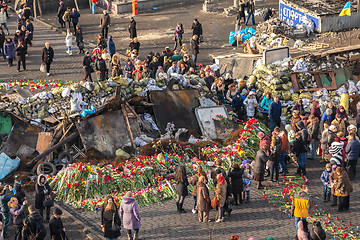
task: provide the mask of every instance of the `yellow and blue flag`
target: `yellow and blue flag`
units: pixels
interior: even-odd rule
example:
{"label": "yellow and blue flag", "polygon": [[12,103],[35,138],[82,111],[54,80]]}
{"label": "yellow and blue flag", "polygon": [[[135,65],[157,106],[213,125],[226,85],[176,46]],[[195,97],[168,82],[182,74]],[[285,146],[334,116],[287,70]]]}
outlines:
{"label": "yellow and blue flag", "polygon": [[350,5],[351,7],[350,2],[349,0],[344,6],[340,14],[339,15],[339,16],[343,16],[348,15],[346,16],[351,16],[351,14]]}

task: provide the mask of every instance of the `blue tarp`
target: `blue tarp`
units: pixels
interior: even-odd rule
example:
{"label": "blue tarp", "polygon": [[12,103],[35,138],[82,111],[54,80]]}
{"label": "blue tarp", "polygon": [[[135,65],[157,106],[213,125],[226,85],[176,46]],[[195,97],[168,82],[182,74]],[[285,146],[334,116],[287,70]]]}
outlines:
{"label": "blue tarp", "polygon": [[20,163],[20,159],[17,157],[14,159],[12,159],[5,154],[6,153],[1,153],[0,156],[0,170],[1,168],[0,176],[0,180],[4,179],[5,177],[13,171],[17,169]]}
{"label": "blue tarp", "polygon": [[235,36],[238,34],[240,34],[242,37],[242,43],[246,40],[250,39],[251,37],[256,35],[256,30],[251,27],[247,27],[241,30],[236,33],[234,32],[236,31],[231,31],[229,35],[229,44],[233,44],[235,40]]}

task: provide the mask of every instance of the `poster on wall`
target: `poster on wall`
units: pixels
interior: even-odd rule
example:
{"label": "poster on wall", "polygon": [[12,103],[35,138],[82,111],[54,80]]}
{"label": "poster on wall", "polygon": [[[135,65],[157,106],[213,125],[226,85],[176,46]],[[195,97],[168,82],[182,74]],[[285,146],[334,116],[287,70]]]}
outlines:
{"label": "poster on wall", "polygon": [[314,22],[315,29],[319,29],[319,19],[295,9],[296,8],[291,7],[287,5],[282,2],[280,2],[280,15],[280,19],[284,20],[285,21],[291,26],[295,28],[297,24],[300,24],[304,22],[304,20],[309,19]]}

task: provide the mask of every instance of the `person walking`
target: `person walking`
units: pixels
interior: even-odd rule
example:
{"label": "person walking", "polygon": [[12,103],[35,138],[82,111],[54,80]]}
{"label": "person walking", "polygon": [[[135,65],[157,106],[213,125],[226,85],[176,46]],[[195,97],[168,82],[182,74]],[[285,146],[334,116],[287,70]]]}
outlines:
{"label": "person walking", "polygon": [[11,196],[6,195],[6,191],[8,190],[12,191],[12,187],[8,185],[3,186],[2,184],[0,187],[0,210],[2,219],[3,227],[3,233],[5,237],[7,234],[7,230],[10,219],[10,210],[8,204],[11,199]]}
{"label": "person walking", "polygon": [[68,27],[66,37],[65,36],[65,41],[67,49],[66,53],[69,55],[72,55],[72,39],[73,35],[70,29]]}
{"label": "person walking", "polygon": [[24,219],[24,224],[22,232],[22,238],[25,239],[31,239],[42,240],[46,237],[47,233],[43,223],[43,219],[40,215],[36,210],[36,208],[32,205],[31,204],[28,208],[29,214],[25,220]]}
{"label": "person walking", "polygon": [[199,52],[199,44],[198,39],[200,38],[196,35],[193,35],[192,39],[191,39],[190,43],[192,50],[192,59],[195,65],[196,68],[196,66],[197,59]]}
{"label": "person walking", "polygon": [[100,26],[102,29],[102,36],[106,39],[108,36],[108,30],[110,26],[111,22],[110,24],[110,16],[107,11],[108,10],[104,10],[103,13],[103,14],[100,19]]}
{"label": "person walking", "polygon": [[269,110],[270,127],[270,131],[273,131],[276,126],[280,127],[281,123],[281,118],[280,120],[281,112],[281,103],[279,100],[279,96],[275,95],[277,96],[274,96],[274,101],[270,103]]}
{"label": "person walking", "polygon": [[208,188],[206,185],[206,176],[201,175],[198,179],[198,182],[196,192],[196,209],[198,212],[198,216],[199,222],[209,222],[209,213],[211,209],[211,202]]}
{"label": "person walking", "polygon": [[49,223],[50,234],[51,240],[65,240],[67,239],[65,230],[66,230],[63,225],[61,218],[62,212],[60,209],[56,208],[55,208],[53,217],[52,218]]}
{"label": "person walking", "polygon": [[73,24],[74,31],[75,35],[77,31],[77,26],[79,21],[80,13],[75,9],[77,8],[73,8],[72,11],[71,15],[70,13],[71,20]]}
{"label": "person walking", "polygon": [[46,42],[42,52],[42,64],[45,64],[46,66],[47,77],[48,76],[50,76],[50,70],[51,64],[53,60],[54,56],[54,52],[52,47],[51,47],[49,42]]}
{"label": "person walking", "polygon": [[85,75],[84,79],[86,80],[87,78],[91,83],[92,81],[91,73],[93,72],[93,68],[91,64],[92,62],[92,60],[89,52],[88,50],[85,54],[84,58],[83,59],[83,66]]}
{"label": "person walking", "polygon": [[191,35],[196,35],[198,36],[197,40],[199,44],[200,43],[200,39],[202,38],[203,31],[201,23],[195,18],[192,24],[191,29],[193,30],[193,34]]}
{"label": "person walking", "polygon": [[289,148],[289,141],[287,135],[284,131],[281,131],[279,127],[276,127],[274,130],[280,138],[281,140],[281,148],[279,162],[280,166],[280,170],[279,173],[282,173],[287,174],[288,172],[287,165],[286,167],[285,159],[288,154]]}
{"label": "person walking", "polygon": [[22,26],[25,26],[25,19],[24,12],[21,8],[17,13],[17,30],[20,30]]}
{"label": "person walking", "polygon": [[96,8],[98,1],[99,0],[91,0],[91,6],[92,14],[96,14]]}
{"label": "person walking", "polygon": [[8,8],[8,5],[6,1],[7,0],[3,0],[1,3],[1,6],[0,7],[4,9],[6,14],[6,17],[9,18],[8,11],[7,12]]}
{"label": "person walking", "polygon": [[85,53],[84,48],[83,36],[81,27],[80,26],[76,26],[77,31],[76,29],[75,35],[76,43],[79,49],[79,53],[77,54],[80,54]]}
{"label": "person walking", "polygon": [[68,7],[65,12],[62,18],[65,23],[65,25],[66,29],[70,29],[71,17],[71,9]]}
{"label": "person walking", "polygon": [[4,54],[4,47],[5,39],[6,37],[4,32],[2,28],[0,26],[0,50],[3,57],[3,60],[7,59],[6,58]]}
{"label": "person walking", "polygon": [[292,202],[291,209],[291,215],[295,217],[295,222],[296,230],[298,230],[298,222],[305,218],[309,215],[310,205],[308,193],[308,187],[306,184],[302,184],[300,188],[300,191],[294,195]]}
{"label": "person walking", "polygon": [[120,230],[121,222],[116,204],[112,196],[107,196],[104,201],[104,203],[101,207],[101,226],[103,230],[104,233],[104,237],[108,240],[116,240],[121,234]]}
{"label": "person walking", "polygon": [[245,9],[246,5],[244,1],[245,0],[241,0],[240,7],[239,12],[238,10],[237,21],[237,25],[240,26],[241,24],[241,19],[243,19],[243,23],[245,23],[246,19],[245,16]]}
{"label": "person walking", "polygon": [[245,20],[245,25],[247,25],[249,20],[250,20],[250,17],[252,17],[252,24],[255,25],[255,19],[254,15],[255,11],[255,4],[253,0],[249,0],[246,5],[247,9],[248,16],[247,17],[246,22]]}
{"label": "person walking", "polygon": [[128,30],[130,34],[130,39],[135,39],[133,38],[137,37],[136,21],[135,22],[134,17],[130,17],[130,24],[128,28]]}
{"label": "person walking", "polygon": [[31,14],[31,9],[26,3],[23,7],[24,14],[23,12],[25,20],[28,20],[30,18]]}
{"label": "person walking", "polygon": [[103,59],[101,54],[99,54],[97,60],[95,62],[95,68],[97,72],[98,76],[98,80],[101,81],[105,81],[107,78],[107,73],[106,75],[108,68],[107,70],[107,66],[105,60]]}
{"label": "person walking", "polygon": [[348,172],[350,180],[354,180],[356,176],[356,167],[357,163],[360,153],[360,143],[356,138],[356,136],[354,132],[350,133],[348,137],[349,141],[345,149],[346,156],[346,160],[348,167]]}
{"label": "person walking", "polygon": [[15,240],[22,240],[22,233],[23,225],[23,221],[25,218],[25,214],[26,206],[28,202],[25,200],[21,205],[16,197],[12,197],[8,203],[8,205],[10,208],[10,213],[12,217],[13,225],[14,226],[15,226],[16,233],[15,234]]}
{"label": "person walking", "polygon": [[186,172],[186,169],[184,165],[182,165],[178,167],[175,173],[176,188],[177,198],[176,200],[177,210],[180,213],[185,213],[185,210],[183,209],[183,205],[185,198],[188,194],[188,190],[187,186],[189,185]]}
{"label": "person walking", "polygon": [[110,67],[112,70],[112,78],[118,77],[119,76],[123,74],[121,67],[120,59],[119,55],[115,54],[112,57],[111,64],[110,62]]}
{"label": "person walking", "polygon": [[182,45],[182,39],[184,32],[183,26],[182,23],[178,22],[176,26],[174,36],[174,40],[175,42],[173,51],[175,51],[179,45],[180,49],[181,49]]}
{"label": "person walking", "polygon": [[64,2],[60,1],[59,4],[60,5],[58,9],[57,14],[58,20],[61,26],[61,28],[64,28],[65,26],[65,21],[63,19],[64,14],[66,10],[66,8],[64,4]]}
{"label": "person walking", "polygon": [[265,166],[267,161],[268,161],[269,157],[268,153],[270,148],[269,147],[269,146],[265,144],[257,152],[255,159],[255,163],[253,171],[254,171],[254,180],[258,182],[257,187],[257,189],[261,189],[263,188],[262,181],[264,181]]}
{"label": "person walking", "polygon": [[108,51],[111,57],[113,57],[113,56],[116,52],[115,44],[113,40],[113,37],[110,35],[109,34],[108,41],[107,45]]}
{"label": "person walking", "polygon": [[333,183],[332,192],[335,196],[337,196],[339,201],[338,208],[338,212],[346,211],[349,210],[350,199],[350,195],[352,191],[353,193],[353,188],[347,173],[344,171],[342,167],[337,167],[335,171],[337,178],[336,180],[331,183]]}
{"label": "person walking", "polygon": [[234,205],[238,205],[243,203],[242,195],[243,189],[243,177],[244,169],[242,168],[240,168],[239,164],[235,163],[231,166],[233,167],[229,169],[228,177],[230,178],[231,186],[231,192],[234,198]]}
{"label": "person walking", "polygon": [[215,197],[216,197],[218,201],[217,210],[218,208],[218,213],[216,222],[223,222],[224,220],[224,206],[227,199],[227,183],[223,174],[222,173],[218,173],[216,179],[217,177],[217,184],[214,190],[215,192]]}
{"label": "person walking", "polygon": [[310,141],[309,147],[310,151],[310,155],[309,158],[314,161],[316,149],[318,148],[319,128],[320,128],[319,119],[313,115],[310,115],[309,118],[308,122],[309,122],[307,127],[309,135]]}
{"label": "person walking", "polygon": [[35,206],[39,211],[40,216],[43,217],[43,211],[45,208],[46,212],[46,221],[49,221],[50,219],[50,210],[51,206],[45,206],[44,202],[50,198],[51,189],[48,183],[47,183],[45,175],[41,174],[38,177],[37,182],[35,185],[35,192],[36,190],[35,197]]}
{"label": "person walking", "polygon": [[26,28],[27,34],[26,41],[26,45],[32,46],[32,42],[33,38],[34,27],[31,21],[29,20],[31,19],[27,19],[26,22]]}
{"label": "person walking", "polygon": [[26,66],[26,58],[27,50],[26,45],[23,41],[19,41],[19,42],[15,49],[16,54],[18,58],[17,59],[17,72],[20,72],[20,66],[22,62],[24,72],[25,71],[27,71]]}
{"label": "person walking", "polygon": [[[120,217],[123,221],[123,226],[127,231],[128,239],[133,240],[137,240],[140,227],[141,227],[141,218],[136,200],[133,196],[131,191],[128,191],[124,197],[122,199],[119,211],[120,213]],[[132,235],[132,230],[134,230],[134,235]]]}
{"label": "person walking", "polygon": [[5,42],[4,45],[4,56],[5,54],[7,61],[8,59],[8,67],[14,66],[13,65],[13,60],[15,57],[15,45],[11,38],[9,37],[7,37]]}
{"label": "person walking", "polygon": [[4,9],[5,8],[1,8],[0,13],[0,21],[1,27],[5,28],[7,32],[7,35],[10,35],[10,33],[7,26],[7,18],[6,13]]}
{"label": "person walking", "polygon": [[193,206],[192,213],[195,214],[196,214],[197,197],[198,191],[198,185],[200,177],[203,176],[205,177],[207,183],[207,177],[205,172],[201,166],[198,166],[197,169],[196,173],[193,178],[192,182],[193,188],[192,197],[193,195]]}

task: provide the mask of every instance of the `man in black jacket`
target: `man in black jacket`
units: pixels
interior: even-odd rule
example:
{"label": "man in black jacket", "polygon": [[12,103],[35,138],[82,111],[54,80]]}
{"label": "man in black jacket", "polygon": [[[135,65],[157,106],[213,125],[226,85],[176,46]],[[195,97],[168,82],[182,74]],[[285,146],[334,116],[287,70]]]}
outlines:
{"label": "man in black jacket", "polygon": [[253,0],[249,0],[247,3],[247,11],[248,15],[246,20],[245,23],[246,26],[248,22],[250,18],[251,16],[252,18],[252,22],[254,26],[255,24],[255,19],[254,15],[255,11],[255,5]]}
{"label": "man in black jacket", "polygon": [[136,22],[132,16],[130,19],[130,24],[128,30],[130,34],[130,38],[133,39],[136,37],[137,37],[136,24]]}
{"label": "man in black jacket", "polygon": [[65,27],[65,23],[62,17],[63,17],[64,14],[66,10],[66,8],[64,4],[64,2],[60,1],[60,6],[59,6],[57,14],[59,23],[61,24],[61,28],[64,28]]}
{"label": "man in black jacket", "polygon": [[192,58],[194,62],[194,63],[196,67],[197,56],[199,52],[199,47],[198,38],[200,38],[196,35],[193,35],[193,36],[190,43],[191,44],[192,54]]}
{"label": "man in black jacket", "polygon": [[99,79],[97,80],[102,81],[106,80],[106,76],[107,68],[105,60],[101,58],[103,57],[99,53],[98,58],[95,62],[95,65],[96,71],[100,72]]}
{"label": "man in black jacket", "polygon": [[49,43],[50,42],[46,42],[45,45],[44,49],[43,47],[42,58],[42,64],[45,64],[46,66],[46,71],[48,76],[50,76],[50,66],[53,60],[54,56],[54,52],[52,48]]}
{"label": "man in black jacket", "polygon": [[29,215],[24,221],[24,226],[22,232],[23,239],[30,239],[43,240],[46,236],[46,229],[44,228],[43,219],[32,204],[28,208],[30,214]]}
{"label": "man in black jacket", "polygon": [[50,235],[52,240],[62,240],[66,239],[65,229],[63,226],[63,224],[61,218],[62,212],[60,209],[56,208],[54,211],[54,217],[50,220],[49,225],[50,231]]}
{"label": "man in black jacket", "polygon": [[102,29],[102,36],[104,36],[106,40],[108,36],[108,30],[110,26],[110,16],[107,12],[107,10],[105,10],[104,9],[103,14],[100,19],[100,26]]}
{"label": "man in black jacket", "polygon": [[27,52],[26,43],[25,45],[24,41],[19,41],[18,44],[15,49],[16,54],[18,58],[17,59],[17,72],[20,72],[20,68],[21,62],[23,66],[23,70],[26,71],[26,65],[25,58]]}
{"label": "man in black jacket", "polygon": [[202,26],[200,22],[199,23],[198,19],[195,18],[192,25],[191,29],[193,30],[193,35],[197,35],[198,37],[198,44],[199,42],[200,37],[203,33],[202,32]]}
{"label": "man in black jacket", "polygon": [[85,75],[84,79],[86,80],[88,78],[89,81],[92,82],[92,78],[91,75],[92,69],[93,69],[91,65],[92,61],[91,56],[90,58],[90,53],[87,51],[83,60],[83,64]]}

